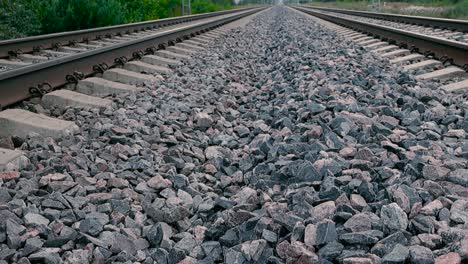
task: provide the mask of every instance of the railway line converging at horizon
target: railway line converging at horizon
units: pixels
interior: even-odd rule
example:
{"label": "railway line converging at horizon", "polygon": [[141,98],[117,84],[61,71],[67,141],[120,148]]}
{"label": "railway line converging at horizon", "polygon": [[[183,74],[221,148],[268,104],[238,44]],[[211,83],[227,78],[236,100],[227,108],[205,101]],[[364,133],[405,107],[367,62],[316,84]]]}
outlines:
{"label": "railway line converging at horizon", "polygon": [[409,263],[459,264],[468,261],[468,21],[386,14],[298,5],[259,5],[247,8],[4,41],[0,41],[0,263],[155,263],[159,264],[220,263],[329,263],[352,264]]}

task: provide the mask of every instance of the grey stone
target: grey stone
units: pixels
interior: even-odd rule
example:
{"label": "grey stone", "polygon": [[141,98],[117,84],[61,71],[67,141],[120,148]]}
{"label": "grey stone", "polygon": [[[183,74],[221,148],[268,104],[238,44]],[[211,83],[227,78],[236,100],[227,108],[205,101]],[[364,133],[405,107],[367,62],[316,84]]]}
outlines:
{"label": "grey stone", "polygon": [[375,254],[381,257],[382,257],[387,254],[390,253],[397,244],[403,245],[407,245],[408,241],[404,234],[400,231],[393,233],[381,240],[377,243],[371,248],[371,253]]}
{"label": "grey stone", "polygon": [[315,242],[318,245],[325,244],[331,242],[336,241],[338,236],[336,231],[335,224],[333,221],[327,219],[320,222],[315,226],[317,226]]}
{"label": "grey stone", "polygon": [[434,258],[433,254],[430,249],[427,248],[422,246],[414,245],[416,246],[411,246],[409,249],[410,255],[410,259],[411,263],[420,264],[433,264],[434,262]]}
{"label": "grey stone", "polygon": [[194,238],[190,235],[185,235],[181,240],[176,243],[174,247],[181,250],[186,254],[188,255],[193,249],[196,245],[196,242]]}
{"label": "grey stone", "polygon": [[114,253],[125,252],[131,255],[135,255],[137,251],[134,243],[131,239],[126,236],[122,234],[116,233],[114,233],[113,236],[110,250]]}
{"label": "grey stone", "polygon": [[25,224],[28,225],[43,225],[47,226],[50,222],[48,219],[43,216],[39,214],[33,213],[28,213],[24,216]]}
{"label": "grey stone", "polygon": [[109,218],[106,214],[102,213],[98,213],[97,212],[86,215],[85,220],[81,221],[80,224],[80,231],[88,234],[92,236],[97,236],[104,229],[104,225],[108,223],[109,222]]}
{"label": "grey stone", "polygon": [[320,257],[323,258],[327,259],[331,261],[338,257],[342,252],[344,248],[344,247],[342,244],[335,241],[336,242],[331,242],[320,248],[318,252]]}
{"label": "grey stone", "polygon": [[317,181],[322,179],[322,177],[316,170],[311,162],[307,161],[295,161],[287,166],[286,168],[286,172],[289,177],[291,177],[290,181],[292,182],[301,181]]}
{"label": "grey stone", "polygon": [[146,237],[149,242],[152,246],[158,247],[160,244],[162,240],[164,235],[162,226],[159,224],[155,224],[157,225],[152,225],[150,229],[148,231],[146,235]]}
{"label": "grey stone", "polygon": [[391,252],[383,257],[382,262],[383,263],[387,264],[398,263],[405,263],[405,262],[409,255],[409,249],[406,247],[399,244],[397,244]]}
{"label": "grey stone", "polygon": [[29,255],[28,259],[33,263],[40,262],[51,264],[57,264],[61,263],[61,259],[59,253],[58,254],[59,250],[58,248],[44,248],[39,251],[39,252]]}
{"label": "grey stone", "polygon": [[262,239],[258,239],[260,240],[255,240],[246,242],[241,245],[241,252],[243,253],[244,257],[248,261],[258,262],[264,250],[267,245],[267,241]]}
{"label": "grey stone", "polygon": [[444,180],[449,173],[451,171],[448,169],[440,166],[426,165],[423,168],[422,173],[423,177],[429,180]]}
{"label": "grey stone", "polygon": [[227,264],[239,264],[248,263],[248,261],[247,261],[242,253],[231,248],[229,248],[224,251],[224,260],[223,262]]}
{"label": "grey stone", "polygon": [[235,132],[237,133],[240,138],[245,137],[249,135],[250,133],[250,132],[249,128],[248,128],[244,126],[238,126],[234,128]]}
{"label": "grey stone", "polygon": [[345,243],[350,244],[352,244],[373,245],[383,237],[383,233],[381,231],[375,230],[371,230],[367,231],[349,233],[346,233],[339,236],[339,240]]}
{"label": "grey stone", "polygon": [[214,261],[221,261],[222,259],[222,257],[223,251],[220,243],[216,241],[206,241],[208,242],[204,242],[201,246],[206,256],[208,256]]}
{"label": "grey stone", "polygon": [[454,183],[461,185],[465,187],[468,187],[468,170],[466,169],[457,169],[457,170],[450,172],[449,177],[448,175],[448,180]]}
{"label": "grey stone", "polygon": [[24,246],[23,254],[26,256],[27,256],[35,252],[39,251],[42,247],[44,243],[42,241],[39,237],[34,237],[26,240],[26,242]]}
{"label": "grey stone", "polygon": [[265,228],[262,232],[262,238],[266,240],[268,242],[273,243],[277,242],[278,238],[277,234],[276,233],[266,229]]}
{"label": "grey stone", "polygon": [[395,203],[391,203],[391,204],[383,206],[380,213],[381,218],[384,225],[387,228],[391,231],[405,230],[408,226],[408,220],[407,216],[403,210]]}

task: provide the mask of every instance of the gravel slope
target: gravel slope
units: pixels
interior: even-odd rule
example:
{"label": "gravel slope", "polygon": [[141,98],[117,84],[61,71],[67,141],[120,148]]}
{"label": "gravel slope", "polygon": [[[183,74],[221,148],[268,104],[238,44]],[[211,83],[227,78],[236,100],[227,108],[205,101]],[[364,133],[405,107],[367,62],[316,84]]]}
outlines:
{"label": "gravel slope", "polygon": [[433,83],[422,83],[330,32],[306,17],[282,7],[276,7],[253,18],[246,28],[233,30],[231,35],[218,41],[206,52],[199,54],[190,62],[173,70],[176,74],[150,84],[140,95],[115,97],[115,106],[104,111],[77,109],[51,113],[78,123],[82,130],[76,136],[57,141],[32,136],[22,144],[32,164],[19,175],[7,177],[0,172],[0,256],[7,263],[192,263],[440,263],[459,263],[468,259],[468,182],[466,133],[468,128],[463,97],[443,94]]}

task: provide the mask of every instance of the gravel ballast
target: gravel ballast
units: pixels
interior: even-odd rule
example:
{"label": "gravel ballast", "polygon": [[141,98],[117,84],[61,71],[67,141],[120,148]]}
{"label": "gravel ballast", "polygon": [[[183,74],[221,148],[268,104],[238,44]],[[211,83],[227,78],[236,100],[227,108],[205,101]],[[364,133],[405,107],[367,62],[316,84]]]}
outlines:
{"label": "gravel ballast", "polygon": [[468,260],[468,157],[466,104],[462,95],[450,95],[438,90],[435,83],[419,81],[336,34],[307,17],[284,7],[274,7],[253,18],[245,27],[235,29],[188,62],[173,69],[174,74],[147,84],[140,94],[115,96],[113,106],[103,110],[87,109],[45,110],[36,105],[24,104],[25,108],[73,121],[81,128],[79,133],[57,141],[32,135],[28,139],[12,138],[13,143],[24,151],[31,162],[17,178],[0,172],[0,263],[231,263],[420,263],[461,263]]}

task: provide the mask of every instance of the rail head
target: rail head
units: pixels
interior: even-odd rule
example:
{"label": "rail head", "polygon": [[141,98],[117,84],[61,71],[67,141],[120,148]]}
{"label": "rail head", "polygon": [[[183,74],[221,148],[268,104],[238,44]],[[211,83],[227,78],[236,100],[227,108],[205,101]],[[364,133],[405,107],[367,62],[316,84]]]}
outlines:
{"label": "rail head", "polygon": [[300,5],[300,7],[330,12],[340,13],[359,16],[378,19],[407,23],[420,25],[428,27],[432,27],[446,29],[463,32],[468,32],[468,20],[450,19],[430,17],[418,16],[403,15],[399,14],[381,13],[377,13],[373,12],[352,10],[333,8],[319,7],[307,5]]}

